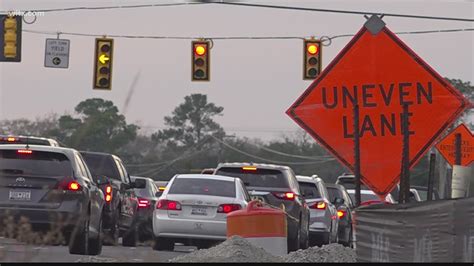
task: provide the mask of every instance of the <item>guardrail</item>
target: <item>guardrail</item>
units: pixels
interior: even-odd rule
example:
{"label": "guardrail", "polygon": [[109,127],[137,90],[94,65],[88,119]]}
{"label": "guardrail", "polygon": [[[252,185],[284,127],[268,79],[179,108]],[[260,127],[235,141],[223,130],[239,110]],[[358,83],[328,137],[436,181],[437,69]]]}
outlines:
{"label": "guardrail", "polygon": [[462,198],[458,199],[441,200],[391,205],[374,205],[355,209],[356,254],[358,262],[474,262],[474,198]]}

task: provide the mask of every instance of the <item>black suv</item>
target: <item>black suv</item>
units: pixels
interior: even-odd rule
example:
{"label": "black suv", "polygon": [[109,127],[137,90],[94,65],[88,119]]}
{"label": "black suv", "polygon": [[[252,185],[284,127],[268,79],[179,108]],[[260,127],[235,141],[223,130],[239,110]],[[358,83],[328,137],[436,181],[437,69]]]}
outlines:
{"label": "black suv", "polygon": [[219,163],[214,174],[235,177],[239,177],[244,183],[249,193],[253,199],[259,199],[269,204],[279,208],[283,207],[287,214],[288,251],[293,251],[307,248],[309,244],[309,209],[300,191],[299,185],[293,171],[290,167],[277,165],[265,164],[241,163]]}
{"label": "black suv", "polygon": [[104,244],[118,245],[118,237],[122,237],[122,246],[136,246],[138,240],[137,223],[136,219],[139,204],[133,188],[144,188],[145,184],[143,180],[139,180],[132,182],[121,160],[118,156],[111,154],[85,151],[80,152],[87,164],[94,178],[104,192],[106,204],[104,210],[104,219],[103,223],[104,233]]}

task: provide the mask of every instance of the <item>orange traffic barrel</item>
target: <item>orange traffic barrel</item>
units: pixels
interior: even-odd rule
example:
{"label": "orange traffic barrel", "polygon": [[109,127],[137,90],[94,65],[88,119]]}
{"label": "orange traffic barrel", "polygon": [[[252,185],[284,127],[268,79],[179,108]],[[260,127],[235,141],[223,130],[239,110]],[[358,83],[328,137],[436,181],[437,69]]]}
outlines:
{"label": "orange traffic barrel", "polygon": [[236,235],[244,238],[254,245],[262,247],[268,252],[278,256],[287,255],[287,223],[285,211],[279,209],[266,207],[262,206],[261,202],[257,201],[250,201],[246,209],[244,209],[232,212],[227,215],[227,238]]}

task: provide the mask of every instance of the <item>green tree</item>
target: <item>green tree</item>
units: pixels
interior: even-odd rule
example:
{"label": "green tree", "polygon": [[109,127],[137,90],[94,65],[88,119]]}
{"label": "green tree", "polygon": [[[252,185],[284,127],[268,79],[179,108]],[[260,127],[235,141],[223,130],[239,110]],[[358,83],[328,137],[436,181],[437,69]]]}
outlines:
{"label": "green tree", "polygon": [[59,125],[58,118],[57,114],[52,113],[43,117],[38,117],[34,119],[36,120],[31,120],[24,118],[8,120],[4,120],[0,121],[0,134],[26,135],[35,136],[46,137],[50,137],[51,132],[57,130]]}
{"label": "green tree", "polygon": [[133,124],[127,124],[124,116],[119,113],[118,109],[111,101],[107,101],[99,98],[93,98],[80,102],[75,109],[77,116],[73,117],[69,115],[64,115],[59,118],[59,129],[52,133],[60,140],[67,145],[80,150],[89,150],[116,153],[120,152],[121,148],[136,138],[139,127]]}
{"label": "green tree", "polygon": [[[459,79],[453,79],[445,78],[456,88],[473,104],[474,104],[474,86],[471,85],[470,82],[465,82]],[[474,108],[471,108],[466,112],[462,115],[456,124],[464,123],[469,124],[471,128],[474,127]]]}
{"label": "green tree", "polygon": [[169,146],[182,147],[189,147],[201,142],[205,137],[211,135],[220,138],[225,135],[224,129],[212,119],[216,116],[221,116],[224,108],[216,105],[213,103],[208,103],[206,95],[200,94],[193,94],[185,97],[185,102],[176,107],[172,113],[172,116],[168,116],[164,117],[165,123],[169,128],[157,132],[152,135],[153,139],[159,142],[166,142]]}

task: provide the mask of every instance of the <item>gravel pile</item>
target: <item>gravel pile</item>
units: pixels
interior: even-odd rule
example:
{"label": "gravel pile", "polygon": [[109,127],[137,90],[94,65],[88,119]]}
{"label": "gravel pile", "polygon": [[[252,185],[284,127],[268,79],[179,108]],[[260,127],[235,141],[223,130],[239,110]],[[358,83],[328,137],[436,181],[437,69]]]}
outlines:
{"label": "gravel pile", "polygon": [[201,249],[185,255],[173,258],[168,262],[188,262],[192,263],[205,262],[331,262],[356,262],[356,255],[354,250],[339,244],[331,244],[320,247],[311,247],[305,250],[300,250],[290,253],[285,256],[275,256],[267,252],[262,248],[253,245],[245,239],[238,236],[233,236],[222,243],[209,249]]}
{"label": "gravel pile", "polygon": [[356,255],[355,251],[351,248],[338,244],[330,244],[328,245],[324,245],[321,247],[311,247],[307,249],[303,250],[299,250],[292,252],[287,255],[282,257],[285,262],[328,262],[332,263],[341,262],[356,262]]}
{"label": "gravel pile", "polygon": [[179,256],[168,261],[171,262],[188,262],[192,263],[205,262],[283,262],[282,259],[267,252],[263,248],[254,246],[245,239],[238,236],[233,236],[220,244],[211,248],[198,250],[183,256]]}

